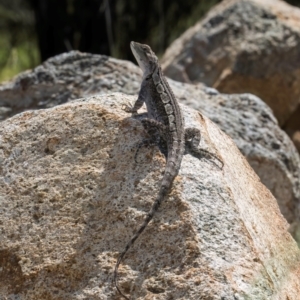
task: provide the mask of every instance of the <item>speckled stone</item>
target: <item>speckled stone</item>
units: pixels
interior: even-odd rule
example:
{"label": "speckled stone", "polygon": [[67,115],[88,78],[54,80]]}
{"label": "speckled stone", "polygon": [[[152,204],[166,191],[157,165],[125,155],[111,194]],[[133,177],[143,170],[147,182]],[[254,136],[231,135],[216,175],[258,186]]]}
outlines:
{"label": "speckled stone", "polygon": [[[119,253],[133,233],[142,222],[157,193],[165,164],[164,158],[157,148],[140,150],[138,165],[134,161],[136,145],[146,135],[140,123],[121,110],[122,103],[133,102],[135,97],[117,93],[97,96],[72,102],[46,110],[24,112],[2,122],[0,132],[0,299],[38,300],[43,299],[115,300],[120,298],[112,284],[113,269]],[[180,172],[174,183],[171,193],[163,203],[153,220],[126,257],[120,268],[120,287],[134,299],[187,299],[191,300],[208,299],[246,299],[297,300],[300,292],[300,252],[295,242],[287,231],[288,224],[281,214],[275,199],[249,165],[232,140],[213,123],[199,112],[182,105],[187,127],[195,126],[202,131],[201,148],[212,152],[225,162],[222,170],[212,158],[195,158],[188,154],[184,156]]]}
{"label": "speckled stone", "polygon": [[300,11],[298,7],[292,6],[281,0],[224,0],[209,11],[204,18],[191,27],[173,42],[166,51],[162,59],[162,64],[165,74],[172,79],[192,83],[200,82],[217,89],[223,93],[252,93],[259,97],[271,107],[281,126],[285,124],[299,105],[300,91],[299,83],[300,79]]}

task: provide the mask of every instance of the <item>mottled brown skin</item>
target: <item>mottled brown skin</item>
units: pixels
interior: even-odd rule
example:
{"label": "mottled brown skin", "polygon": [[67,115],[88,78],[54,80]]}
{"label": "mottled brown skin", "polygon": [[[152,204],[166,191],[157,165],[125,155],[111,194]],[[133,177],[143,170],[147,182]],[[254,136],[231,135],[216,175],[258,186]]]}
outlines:
{"label": "mottled brown skin", "polygon": [[185,148],[185,143],[194,153],[199,153],[198,146],[200,142],[200,130],[193,128],[184,129],[184,119],[178,103],[169,85],[162,72],[156,56],[149,46],[141,44],[132,41],[130,45],[135,58],[143,71],[143,79],[138,98],[133,107],[126,106],[125,111],[129,113],[136,114],[145,102],[147,108],[148,118],[142,120],[142,125],[149,134],[150,138],[140,144],[153,144],[161,142],[166,145],[167,150],[165,154],[167,160],[164,174],[158,195],[151,209],[148,213],[143,223],[138,230],[127,244],[117,261],[114,272],[114,282],[116,287],[119,292],[125,299],[129,300],[129,298],[123,294],[117,284],[118,268],[124,257],[127,252],[152,219],[155,213],[158,209],[161,203],[167,196],[172,186],[172,184],[179,171]]}

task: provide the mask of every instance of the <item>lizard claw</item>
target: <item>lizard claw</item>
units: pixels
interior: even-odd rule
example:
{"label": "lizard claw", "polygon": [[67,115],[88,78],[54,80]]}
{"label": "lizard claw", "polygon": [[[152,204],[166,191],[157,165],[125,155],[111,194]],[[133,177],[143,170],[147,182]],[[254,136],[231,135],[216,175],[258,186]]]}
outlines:
{"label": "lizard claw", "polygon": [[122,110],[123,110],[128,113],[136,114],[137,112],[138,111],[134,111],[132,106],[131,103],[123,103],[122,106]]}

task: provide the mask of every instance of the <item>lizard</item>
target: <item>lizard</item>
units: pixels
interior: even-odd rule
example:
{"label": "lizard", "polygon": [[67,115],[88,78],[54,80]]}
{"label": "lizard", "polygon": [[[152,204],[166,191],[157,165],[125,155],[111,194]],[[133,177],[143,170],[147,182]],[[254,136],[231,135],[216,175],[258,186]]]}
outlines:
{"label": "lizard", "polygon": [[200,141],[201,135],[199,130],[195,128],[185,128],[183,115],[178,102],[163,74],[157,57],[148,45],[135,42],[130,43],[131,50],[143,72],[143,76],[138,98],[133,106],[125,105],[124,110],[128,113],[135,115],[145,102],[147,110],[148,117],[141,120],[142,125],[150,137],[139,144],[138,149],[143,145],[162,144],[166,151],[162,151],[166,158],[166,163],[165,170],[157,197],[146,217],[143,223],[127,244],[119,256],[115,266],[113,279],[116,289],[125,299],[129,300],[129,298],[123,294],[119,287],[117,282],[118,274],[118,268],[127,252],[147,226],[162,202],[167,196],[180,169],[182,159],[187,145],[194,152],[199,152],[198,147]]}

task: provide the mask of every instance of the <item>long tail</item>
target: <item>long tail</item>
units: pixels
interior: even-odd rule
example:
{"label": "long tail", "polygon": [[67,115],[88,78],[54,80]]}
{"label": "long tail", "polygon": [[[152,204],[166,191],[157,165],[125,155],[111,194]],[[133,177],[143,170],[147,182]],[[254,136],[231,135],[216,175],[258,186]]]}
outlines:
{"label": "long tail", "polygon": [[114,278],[113,278],[115,286],[118,291],[125,299],[130,300],[127,296],[124,295],[118,286],[117,280],[118,274],[118,268],[129,248],[133,245],[136,240],[145,229],[150,221],[151,221],[155,213],[158,209],[161,203],[168,193],[170,187],[168,186],[162,185],[158,194],[157,198],[153,204],[151,209],[147,215],[146,220],[145,218],[144,222],[139,229],[127,244],[125,248],[122,253],[120,253],[119,257],[115,266],[114,274]]}

